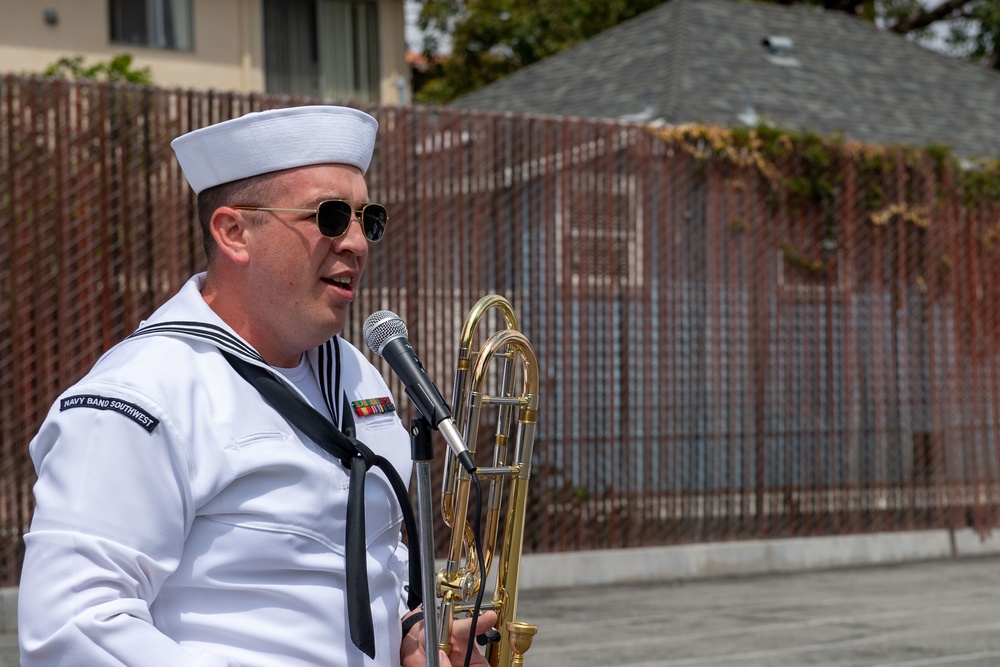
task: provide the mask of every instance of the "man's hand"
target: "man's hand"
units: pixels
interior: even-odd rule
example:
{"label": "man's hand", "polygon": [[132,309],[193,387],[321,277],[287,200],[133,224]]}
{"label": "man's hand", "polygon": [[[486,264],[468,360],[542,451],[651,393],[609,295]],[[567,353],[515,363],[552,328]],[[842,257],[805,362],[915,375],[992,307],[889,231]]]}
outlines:
{"label": "man's hand", "polygon": [[[401,652],[401,667],[423,667],[427,664],[424,642],[424,624],[422,620],[412,627],[406,636],[402,637]],[[472,619],[461,619],[454,622],[451,635],[452,649],[450,656],[440,652],[440,667],[464,667]],[[479,635],[489,630],[498,621],[495,611],[485,611],[478,620],[475,634]],[[470,666],[487,667],[489,664],[474,642]]]}

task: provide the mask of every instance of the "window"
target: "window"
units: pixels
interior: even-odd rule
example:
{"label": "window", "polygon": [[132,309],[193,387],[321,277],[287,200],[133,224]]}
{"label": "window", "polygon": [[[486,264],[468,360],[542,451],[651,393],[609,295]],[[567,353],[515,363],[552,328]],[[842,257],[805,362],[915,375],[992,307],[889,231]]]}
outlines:
{"label": "window", "polygon": [[380,69],[377,1],[372,0],[264,0],[265,79],[268,92],[321,97],[328,100],[379,101]]}
{"label": "window", "polygon": [[110,0],[110,34],[112,43],[132,44],[164,49],[193,50],[192,10],[192,0]]}

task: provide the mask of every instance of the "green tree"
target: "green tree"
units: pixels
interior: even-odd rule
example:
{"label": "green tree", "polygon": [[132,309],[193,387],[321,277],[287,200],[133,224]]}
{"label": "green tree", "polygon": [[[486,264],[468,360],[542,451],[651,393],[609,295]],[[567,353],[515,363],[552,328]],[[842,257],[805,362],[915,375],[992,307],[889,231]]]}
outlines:
{"label": "green tree", "polygon": [[943,42],[952,54],[1000,70],[1000,1],[996,0],[771,0],[781,5],[801,4],[821,6],[830,10],[843,11],[874,22],[893,32],[910,36],[919,43]]}
{"label": "green tree", "polygon": [[101,61],[89,66],[85,66],[83,56],[70,56],[62,57],[44,70],[43,75],[75,80],[100,80],[114,82],[123,82],[141,84],[152,84],[152,78],[150,67],[133,68],[133,57],[129,54],[117,54],[108,61]]}
{"label": "green tree", "polygon": [[[415,100],[426,103],[445,103],[544,58],[570,47],[668,0],[414,0],[420,4],[418,24],[424,35],[423,49],[425,68],[414,75]],[[887,30],[907,35],[920,43],[943,42],[953,55],[1000,69],[1000,0],[757,0],[776,4],[821,6],[828,10],[845,12],[875,23]],[[450,53],[442,54],[444,42],[450,43]]]}

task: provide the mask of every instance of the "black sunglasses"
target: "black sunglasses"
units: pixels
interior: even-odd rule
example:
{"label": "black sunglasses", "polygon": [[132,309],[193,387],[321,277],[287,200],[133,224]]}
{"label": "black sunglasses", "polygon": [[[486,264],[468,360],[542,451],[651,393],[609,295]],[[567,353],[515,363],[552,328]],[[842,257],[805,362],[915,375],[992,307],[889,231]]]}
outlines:
{"label": "black sunglasses", "polygon": [[313,213],[320,231],[325,237],[336,238],[346,233],[353,218],[357,216],[361,224],[365,237],[371,242],[378,242],[384,234],[388,216],[384,206],[374,203],[366,204],[356,211],[350,203],[344,200],[335,199],[320,202],[316,209],[278,208],[243,206],[231,206],[235,209],[257,211],[277,211]]}

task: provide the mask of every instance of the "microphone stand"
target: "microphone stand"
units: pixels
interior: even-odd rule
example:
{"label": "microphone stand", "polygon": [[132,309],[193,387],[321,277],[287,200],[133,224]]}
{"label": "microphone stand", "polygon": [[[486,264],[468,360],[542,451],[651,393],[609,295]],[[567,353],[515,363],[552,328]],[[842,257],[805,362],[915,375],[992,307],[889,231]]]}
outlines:
{"label": "microphone stand", "polygon": [[430,423],[422,417],[411,420],[410,428],[411,442],[411,455],[416,471],[417,506],[417,521],[419,533],[419,556],[421,564],[422,578],[421,586],[424,614],[424,631],[426,667],[439,667],[438,631],[436,613],[435,559],[433,531],[434,519],[432,509],[430,462],[434,459]]}

